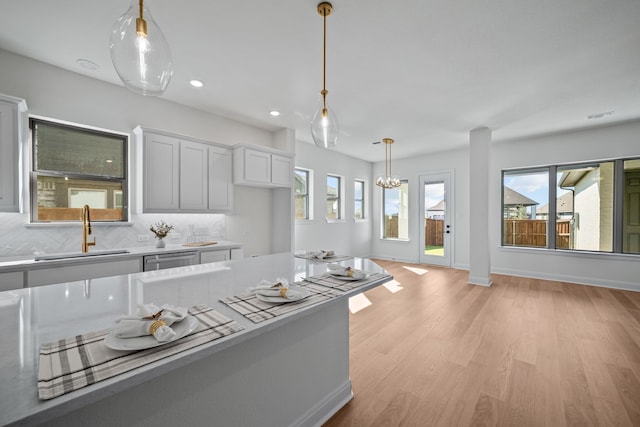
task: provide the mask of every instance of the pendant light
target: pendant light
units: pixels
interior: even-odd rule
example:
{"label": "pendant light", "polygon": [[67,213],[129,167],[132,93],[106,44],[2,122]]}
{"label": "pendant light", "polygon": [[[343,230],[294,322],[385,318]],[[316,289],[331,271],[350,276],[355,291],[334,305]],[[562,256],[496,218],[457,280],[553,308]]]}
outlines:
{"label": "pendant light", "polygon": [[336,117],[332,110],[330,110],[326,101],[326,96],[328,92],[326,89],[326,17],[332,13],[332,7],[331,3],[325,2],[320,2],[317,7],[318,13],[323,16],[324,26],[323,51],[323,88],[321,92],[322,98],[320,102],[321,103],[311,122],[311,134],[316,146],[320,148],[330,148],[335,147],[338,136],[338,122]]}
{"label": "pendant light", "polygon": [[143,4],[143,0],[132,0],[130,8],[114,24],[110,39],[110,51],[113,64],[119,77],[127,88],[142,95],[159,96],[165,91],[172,77],[173,68],[170,50],[166,39],[151,15],[148,8]]}
{"label": "pendant light", "polygon": [[401,184],[400,180],[392,175],[391,164],[391,146],[394,142],[394,140],[390,138],[384,138],[383,141],[385,145],[385,177],[379,176],[376,181],[376,185],[387,189],[399,187]]}

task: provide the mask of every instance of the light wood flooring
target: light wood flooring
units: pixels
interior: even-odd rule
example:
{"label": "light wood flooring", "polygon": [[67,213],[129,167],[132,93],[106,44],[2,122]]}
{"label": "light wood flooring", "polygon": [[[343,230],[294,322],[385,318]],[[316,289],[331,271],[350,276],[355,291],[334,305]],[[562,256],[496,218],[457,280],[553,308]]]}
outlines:
{"label": "light wood flooring", "polygon": [[399,290],[394,293],[382,285],[365,293],[371,305],[350,316],[350,372],[355,398],[326,423],[325,427],[350,426],[487,426],[499,425],[526,426],[640,426],[640,293],[542,280],[496,275],[492,276],[493,285],[488,288],[467,284],[468,271],[387,261],[375,260],[394,276]]}

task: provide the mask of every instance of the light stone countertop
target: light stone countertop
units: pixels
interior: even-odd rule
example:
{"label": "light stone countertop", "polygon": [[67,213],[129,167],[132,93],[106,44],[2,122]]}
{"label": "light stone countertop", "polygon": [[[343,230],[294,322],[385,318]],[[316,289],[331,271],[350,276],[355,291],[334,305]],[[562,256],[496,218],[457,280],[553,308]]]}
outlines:
{"label": "light stone countertop", "polygon": [[[187,247],[180,244],[167,244],[165,248],[157,248],[154,246],[147,246],[124,248],[112,248],[115,250],[119,249],[126,250],[126,253],[116,253],[101,255],[77,256],[80,252],[61,253],[60,255],[70,255],[70,257],[58,259],[35,260],[35,255],[31,256],[24,256],[7,259],[0,258],[0,273],[27,270],[38,268],[47,268],[56,266],[76,265],[89,262],[98,262],[101,260],[113,260],[167,253],[171,253],[191,251],[210,251],[241,248],[245,246],[241,243],[221,240],[214,245],[191,247]],[[97,249],[93,247],[89,249],[89,254],[112,250],[112,249]],[[44,255],[59,255],[57,254],[41,254]]]}
{"label": "light stone countertop", "polygon": [[[263,279],[274,280],[279,277],[287,278],[291,282],[326,272],[328,264],[296,258],[290,252],[236,260],[59,284],[0,292],[0,398],[0,425],[15,423],[33,424],[64,414],[135,386],[260,335],[320,310],[323,305],[342,298],[347,298],[382,284],[385,279],[348,292],[341,296],[289,314],[256,324],[248,320],[219,301],[222,298],[242,293]],[[187,307],[197,304],[206,304],[223,314],[237,321],[246,328],[242,331],[135,370],[47,401],[40,401],[37,396],[37,373],[40,344],[84,333],[113,327],[118,317],[135,312],[138,305],[146,303],[171,304]],[[340,264],[371,272],[385,272],[382,268],[368,259],[355,258]]]}

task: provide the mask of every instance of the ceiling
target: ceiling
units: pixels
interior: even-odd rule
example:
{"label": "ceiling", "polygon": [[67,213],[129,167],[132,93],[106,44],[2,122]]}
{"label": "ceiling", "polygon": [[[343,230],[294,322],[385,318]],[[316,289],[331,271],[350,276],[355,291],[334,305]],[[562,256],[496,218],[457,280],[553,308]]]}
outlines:
{"label": "ceiling", "polygon": [[[492,129],[494,141],[506,141],[527,136],[600,125],[640,118],[640,0],[401,0],[394,2],[379,0],[333,0],[333,14],[327,18],[327,99],[340,121],[339,152],[370,161],[384,160],[384,145],[371,145],[385,137],[395,138],[394,159],[467,146],[470,130],[484,125]],[[171,45],[174,63],[174,77],[162,98],[269,129],[295,128],[297,139],[310,142],[309,120],[318,106],[322,84],[322,17],[316,12],[317,0],[255,0],[233,1],[205,0],[146,0],[146,4]],[[129,0],[24,0],[2,2],[0,17],[0,48],[98,79],[121,85],[111,63],[108,45],[113,22],[129,8]],[[93,72],[82,68],[75,60],[88,59],[101,67]],[[205,87],[197,90],[187,83],[194,78],[205,81]],[[282,112],[276,119],[268,114],[273,108]]]}

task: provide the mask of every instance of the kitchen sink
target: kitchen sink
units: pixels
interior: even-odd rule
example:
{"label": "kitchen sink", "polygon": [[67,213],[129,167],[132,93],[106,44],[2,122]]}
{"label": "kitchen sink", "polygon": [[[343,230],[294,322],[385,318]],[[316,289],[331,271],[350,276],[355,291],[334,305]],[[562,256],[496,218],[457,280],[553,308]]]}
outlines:
{"label": "kitchen sink", "polygon": [[48,260],[69,259],[108,255],[121,254],[125,254],[130,252],[125,249],[114,249],[112,250],[91,251],[85,253],[81,252],[67,253],[52,254],[38,255],[34,258],[35,261]]}

